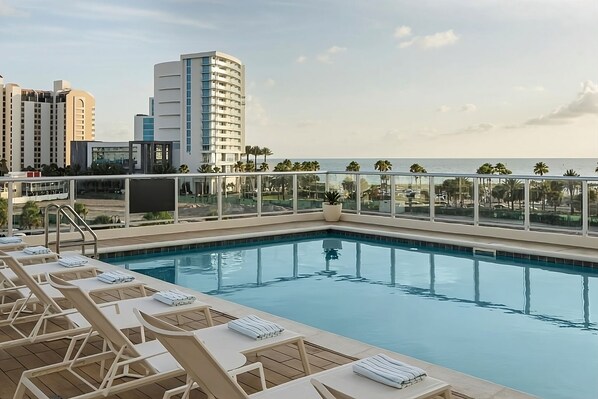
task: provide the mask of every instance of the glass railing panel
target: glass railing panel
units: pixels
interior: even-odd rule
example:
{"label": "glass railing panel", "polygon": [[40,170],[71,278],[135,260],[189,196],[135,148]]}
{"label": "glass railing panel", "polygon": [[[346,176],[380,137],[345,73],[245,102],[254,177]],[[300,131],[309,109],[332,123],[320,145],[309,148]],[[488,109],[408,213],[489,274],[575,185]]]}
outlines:
{"label": "glass railing panel", "polygon": [[361,212],[365,214],[379,214],[390,215],[391,211],[391,177],[388,175],[363,175],[363,179],[360,183],[362,189],[361,194]]}
{"label": "glass railing panel", "polygon": [[523,227],[525,215],[525,197],[524,180],[505,177],[479,178],[479,223],[482,225],[498,225],[502,224],[517,227]]}
{"label": "glass railing panel", "polygon": [[223,182],[227,191],[223,191],[222,204],[222,210],[223,216],[250,215],[257,215],[257,177],[254,175],[242,175],[223,178]]}
{"label": "glass railing panel", "polygon": [[582,204],[581,181],[575,180],[538,179],[530,181],[530,225],[532,229],[551,229],[580,230],[582,227]]}
{"label": "glass railing panel", "polygon": [[208,219],[213,219],[217,217],[217,184],[216,177],[207,174],[193,177],[182,175],[179,176],[178,186],[178,206],[179,220],[192,221],[196,221]]}
{"label": "glass railing panel", "polygon": [[262,174],[262,214],[272,213],[291,212],[293,211],[293,175],[279,173],[281,174],[273,173],[275,174]]}
{"label": "glass railing panel", "polygon": [[419,218],[429,218],[430,212],[429,178],[424,176],[395,176],[395,213],[397,217],[408,216]]}
{"label": "glass railing panel", "polygon": [[92,229],[105,228],[124,227],[125,217],[125,180],[116,178],[112,179],[107,175],[103,179],[75,180],[75,208]]}
{"label": "glass railing panel", "polygon": [[[356,193],[357,187],[358,175],[354,173],[342,173],[338,174],[329,174],[328,176],[329,190],[337,190],[341,195],[343,206],[343,211],[356,211],[357,209]],[[364,177],[361,175],[361,180],[365,181]]]}
{"label": "glass railing panel", "polygon": [[588,216],[589,220],[588,223],[588,227],[590,232],[598,232],[598,182],[588,182]]}
{"label": "glass railing panel", "polygon": [[298,179],[297,208],[299,211],[304,210],[321,210],[325,189],[326,174],[321,174],[315,173],[313,174],[306,174],[298,175]]}
{"label": "glass railing panel", "polygon": [[435,219],[441,221],[453,221],[467,223],[472,223],[474,215],[473,192],[473,183],[472,179],[461,177],[435,177],[434,181],[435,187],[435,197],[434,201],[435,211]]}

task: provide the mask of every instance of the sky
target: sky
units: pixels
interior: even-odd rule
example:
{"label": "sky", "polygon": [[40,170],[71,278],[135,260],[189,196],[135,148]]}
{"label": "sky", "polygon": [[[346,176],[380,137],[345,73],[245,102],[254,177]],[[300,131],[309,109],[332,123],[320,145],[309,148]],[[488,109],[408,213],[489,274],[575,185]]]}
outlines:
{"label": "sky", "polygon": [[6,83],[16,83],[25,88],[51,89],[53,80],[69,80],[74,88],[90,91],[96,98],[96,139],[106,141],[133,140],[133,115],[147,112],[147,98],[153,95],[153,65],[179,59],[181,54],[216,50],[235,56],[246,65],[246,144],[271,148],[275,158],[308,158],[419,157],[425,158],[598,157],[598,0],[205,0],[60,0],[0,0],[0,72]]}

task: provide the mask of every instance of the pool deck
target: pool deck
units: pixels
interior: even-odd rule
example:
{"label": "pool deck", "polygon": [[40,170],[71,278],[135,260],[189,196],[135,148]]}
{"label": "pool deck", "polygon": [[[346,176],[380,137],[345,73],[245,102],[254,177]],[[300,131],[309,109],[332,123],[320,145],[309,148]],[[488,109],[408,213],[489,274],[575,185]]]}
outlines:
{"label": "pool deck", "polygon": [[[372,233],[396,237],[466,246],[525,252],[550,256],[586,260],[591,258],[598,259],[598,250],[580,249],[563,246],[533,244],[525,242],[459,235],[453,235],[345,222],[333,223],[311,221],[228,229],[190,232],[100,240],[99,253],[109,253],[149,248],[184,245],[192,243],[256,237],[321,230],[332,228],[352,232]],[[216,323],[223,323],[231,318],[253,313],[277,322],[294,331],[305,335],[310,364],[315,372],[378,353],[388,353],[402,360],[427,370],[428,374],[451,384],[456,398],[498,399],[509,398],[515,399],[534,398],[529,395],[446,368],[369,345],[234,303],[188,290],[182,290],[194,293],[201,301],[211,304],[217,312],[215,319]],[[11,397],[21,372],[25,369],[56,362],[66,349],[67,341],[56,341],[48,343],[31,345],[0,352],[0,398]],[[269,387],[303,376],[297,351],[290,346],[274,350],[270,350],[260,354],[259,360],[264,363]],[[146,389],[116,396],[120,398],[161,398],[163,390],[177,385],[177,381],[168,381],[163,384]],[[61,377],[43,381],[56,396],[64,398],[80,389]],[[137,278],[157,290],[172,288],[172,284],[137,274]],[[255,374],[239,379],[248,392],[255,392],[258,383]],[[184,324],[186,328],[198,328],[205,326],[200,315],[189,317]],[[51,388],[54,382],[58,388]]]}

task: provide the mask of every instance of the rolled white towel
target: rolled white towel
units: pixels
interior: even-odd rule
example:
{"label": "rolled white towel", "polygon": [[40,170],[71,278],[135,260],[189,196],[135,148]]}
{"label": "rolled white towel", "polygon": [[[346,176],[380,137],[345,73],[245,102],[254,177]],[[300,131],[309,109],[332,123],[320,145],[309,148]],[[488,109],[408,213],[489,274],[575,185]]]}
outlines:
{"label": "rolled white towel", "polygon": [[187,294],[175,289],[170,290],[161,291],[154,294],[153,298],[161,302],[171,306],[179,306],[189,304],[195,302],[196,298],[195,296]]}
{"label": "rolled white towel", "polygon": [[66,256],[61,258],[58,262],[61,266],[69,268],[74,267],[80,266],[88,263],[88,258],[74,255],[75,256]]}
{"label": "rolled white towel", "polygon": [[22,243],[22,239],[23,238],[10,236],[11,237],[0,237],[0,244],[17,244]]}
{"label": "rolled white towel", "polygon": [[228,328],[257,340],[270,338],[280,334],[285,330],[282,326],[270,321],[262,319],[255,315],[250,315],[228,322]]}
{"label": "rolled white towel", "polygon": [[33,246],[31,247],[27,247],[23,249],[23,252],[28,255],[35,255],[48,254],[52,252],[47,248],[43,246]]}
{"label": "rolled white towel", "polygon": [[107,271],[96,277],[101,281],[110,284],[116,284],[128,282],[132,281],[136,278],[129,274],[125,273],[115,270],[111,271]]}
{"label": "rolled white towel", "polygon": [[353,371],[358,374],[389,386],[395,387],[401,389],[420,381],[426,376],[426,371],[399,361],[383,354],[379,354],[374,356],[363,359],[357,362],[353,366]]}

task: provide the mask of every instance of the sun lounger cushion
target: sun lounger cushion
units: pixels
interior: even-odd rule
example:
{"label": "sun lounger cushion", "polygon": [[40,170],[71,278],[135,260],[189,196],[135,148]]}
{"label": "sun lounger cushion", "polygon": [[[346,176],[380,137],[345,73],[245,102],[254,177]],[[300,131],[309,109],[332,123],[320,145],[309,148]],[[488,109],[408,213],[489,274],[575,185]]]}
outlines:
{"label": "sun lounger cushion", "polygon": [[88,259],[84,257],[80,256],[66,256],[61,258],[58,262],[60,265],[67,268],[80,266],[88,263]]}
{"label": "sun lounger cushion", "polygon": [[43,246],[31,246],[33,247],[28,247],[23,249],[23,252],[28,255],[37,255],[48,254],[52,252],[47,248]]}
{"label": "sun lounger cushion", "polygon": [[400,389],[421,381],[426,374],[424,370],[418,368],[399,361],[383,354],[379,354],[374,356],[363,359],[357,362],[353,366],[353,371],[358,374],[389,386],[395,387]]}
{"label": "sun lounger cushion", "polygon": [[128,282],[132,281],[136,278],[132,275],[115,270],[111,271],[108,271],[101,274],[96,278],[103,282],[110,284],[116,284]]}
{"label": "sun lounger cushion", "polygon": [[270,338],[281,334],[284,330],[284,328],[273,322],[262,319],[255,315],[250,315],[228,322],[228,328],[257,340]]}
{"label": "sun lounger cushion", "polygon": [[19,237],[14,237],[10,236],[12,237],[0,237],[0,244],[18,244],[22,242],[22,239]]}
{"label": "sun lounger cushion", "polygon": [[195,296],[187,294],[175,289],[164,291],[157,292],[153,296],[153,298],[168,305],[173,306],[179,306],[188,304],[192,303],[196,300]]}

